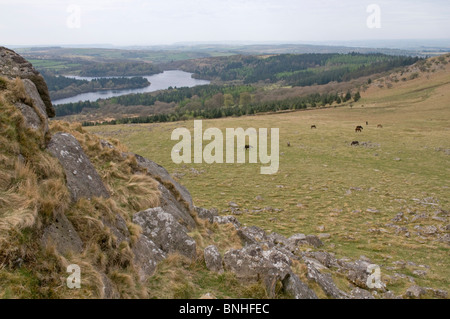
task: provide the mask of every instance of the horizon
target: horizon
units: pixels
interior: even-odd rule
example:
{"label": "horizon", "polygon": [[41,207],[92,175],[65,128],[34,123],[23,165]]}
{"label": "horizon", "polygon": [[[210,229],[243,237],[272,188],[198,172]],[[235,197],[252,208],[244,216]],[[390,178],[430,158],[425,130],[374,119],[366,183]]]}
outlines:
{"label": "horizon", "polygon": [[186,43],[211,44],[234,44],[238,43],[263,44],[311,44],[382,41],[436,41],[441,40],[450,41],[450,7],[445,0],[425,1],[409,1],[403,0],[391,1],[381,0],[376,2],[350,0],[345,2],[332,0],[313,2],[286,0],[277,1],[269,0],[260,1],[252,0],[194,0],[190,1],[172,0],[162,2],[139,0],[101,0],[93,3],[86,0],[70,1],[42,0],[38,1],[24,0],[0,0],[0,43],[12,46],[87,46],[92,45],[125,47],[134,46],[171,46]]}
{"label": "horizon", "polygon": [[38,44],[22,44],[18,45],[12,44],[0,44],[2,46],[14,49],[47,48],[103,49],[122,50],[149,50],[164,47],[162,48],[173,49],[183,47],[214,46],[237,46],[241,47],[252,46],[318,46],[351,48],[396,49],[407,49],[430,48],[450,49],[450,38],[442,38],[440,39],[387,39],[357,40],[341,41],[337,40],[329,41],[307,41],[303,42],[299,41],[295,42],[262,41],[258,42],[252,41],[205,41],[177,42],[165,44],[160,44],[156,43],[150,44],[141,44],[119,45],[108,43],[72,43],[62,44],[58,43]]}

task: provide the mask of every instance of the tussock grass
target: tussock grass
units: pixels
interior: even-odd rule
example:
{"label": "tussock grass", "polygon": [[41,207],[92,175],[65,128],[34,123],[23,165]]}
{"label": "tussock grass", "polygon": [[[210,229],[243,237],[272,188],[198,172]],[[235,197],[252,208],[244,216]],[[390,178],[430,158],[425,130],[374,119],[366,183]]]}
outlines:
{"label": "tussock grass", "polygon": [[[65,180],[65,173],[58,161],[45,150],[46,137],[37,131],[25,128],[21,112],[12,104],[22,102],[34,107],[33,103],[26,94],[22,81],[18,79],[11,81],[2,78],[0,94],[0,144],[0,289],[2,298],[104,298],[106,283],[118,291],[123,298],[143,298],[147,296],[146,288],[141,285],[135,268],[132,247],[140,236],[141,229],[130,221],[135,212],[159,205],[158,183],[139,167],[136,160],[118,140],[109,141],[115,148],[103,147],[100,138],[84,131],[80,125],[56,121],[50,124],[51,133],[64,132],[74,135],[98,172],[111,194],[110,198],[82,199],[72,204]],[[65,214],[72,223],[83,242],[84,249],[82,253],[69,252],[61,255],[53,242],[41,247],[41,239],[44,229],[53,222],[59,214]],[[82,289],[68,290],[65,280],[68,276],[66,269],[69,264],[78,264],[82,269]],[[117,215],[124,219],[130,233],[130,242],[117,243],[117,238],[106,224],[114,225]]]}

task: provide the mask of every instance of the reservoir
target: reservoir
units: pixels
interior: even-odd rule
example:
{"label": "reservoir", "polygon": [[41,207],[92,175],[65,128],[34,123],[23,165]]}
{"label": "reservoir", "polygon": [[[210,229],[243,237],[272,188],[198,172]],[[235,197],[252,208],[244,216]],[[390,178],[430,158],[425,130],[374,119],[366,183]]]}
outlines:
{"label": "reservoir", "polygon": [[[151,84],[150,86],[143,88],[136,89],[116,90],[103,91],[84,93],[72,97],[51,101],[55,105],[69,103],[73,103],[81,101],[95,101],[98,99],[105,99],[128,94],[141,93],[145,93],[168,89],[170,87],[192,87],[200,85],[206,85],[210,84],[210,81],[197,79],[192,78],[192,73],[190,73],[178,70],[172,70],[170,71],[165,71],[161,73],[149,76],[141,76],[148,80]],[[93,77],[66,76],[72,78],[89,81],[95,78]],[[98,79],[103,77],[94,77]]]}

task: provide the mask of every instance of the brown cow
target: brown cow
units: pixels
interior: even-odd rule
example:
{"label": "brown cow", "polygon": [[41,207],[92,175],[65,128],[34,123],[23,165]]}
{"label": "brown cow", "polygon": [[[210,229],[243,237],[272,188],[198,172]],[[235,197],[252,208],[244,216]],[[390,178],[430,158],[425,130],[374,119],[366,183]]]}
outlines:
{"label": "brown cow", "polygon": [[378,123],[377,128],[383,128],[383,127],[380,123],[379,125]]}
{"label": "brown cow", "polygon": [[311,128],[312,129],[317,129],[316,125],[312,125]]}

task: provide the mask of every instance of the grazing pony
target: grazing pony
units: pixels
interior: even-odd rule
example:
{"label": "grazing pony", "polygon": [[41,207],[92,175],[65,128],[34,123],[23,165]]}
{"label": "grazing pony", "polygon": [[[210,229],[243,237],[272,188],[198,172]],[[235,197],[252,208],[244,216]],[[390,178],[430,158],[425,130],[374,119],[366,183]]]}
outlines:
{"label": "grazing pony", "polygon": [[355,132],[362,132],[363,127],[362,126],[358,126],[355,128]]}
{"label": "grazing pony", "polygon": [[316,125],[312,125],[311,128],[312,129],[317,129]]}
{"label": "grazing pony", "polygon": [[359,142],[357,141],[352,141],[351,146],[359,146]]}
{"label": "grazing pony", "polygon": [[378,123],[377,128],[383,128],[383,127],[380,123],[379,125]]}

